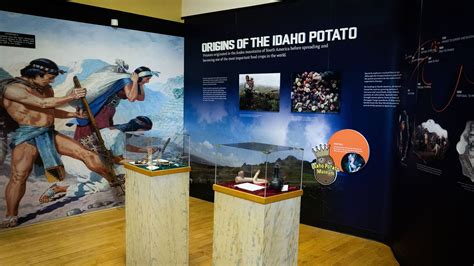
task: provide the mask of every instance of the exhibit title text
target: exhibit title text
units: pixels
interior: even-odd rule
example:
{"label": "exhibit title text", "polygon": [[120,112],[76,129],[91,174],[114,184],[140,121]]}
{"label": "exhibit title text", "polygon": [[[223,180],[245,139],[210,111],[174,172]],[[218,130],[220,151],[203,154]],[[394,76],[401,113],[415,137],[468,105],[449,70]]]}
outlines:
{"label": "exhibit title text", "polygon": [[226,40],[202,43],[201,48],[202,52],[228,51],[229,50],[267,47],[276,46],[294,45],[310,43],[317,43],[338,41],[349,40],[353,40],[357,38],[357,27],[344,27],[342,28],[321,30],[315,31],[273,35],[269,36],[263,36],[246,38],[242,38],[235,40]]}

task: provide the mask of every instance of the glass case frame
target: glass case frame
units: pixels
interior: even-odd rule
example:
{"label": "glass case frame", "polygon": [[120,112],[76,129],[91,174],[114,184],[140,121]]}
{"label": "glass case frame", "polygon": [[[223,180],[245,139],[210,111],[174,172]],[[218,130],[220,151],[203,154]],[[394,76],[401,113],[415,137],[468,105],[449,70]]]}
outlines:
{"label": "glass case frame", "polygon": [[215,152],[214,156],[215,160],[214,184],[263,197],[267,197],[282,194],[288,192],[302,189],[304,148],[284,146],[254,142],[245,142],[239,143],[219,144],[215,145]]}
{"label": "glass case frame", "polygon": [[167,135],[161,134],[154,132],[126,132],[126,146],[124,154],[124,159],[126,163],[149,171],[157,171],[188,167],[190,166],[190,135],[183,133],[179,133]]}

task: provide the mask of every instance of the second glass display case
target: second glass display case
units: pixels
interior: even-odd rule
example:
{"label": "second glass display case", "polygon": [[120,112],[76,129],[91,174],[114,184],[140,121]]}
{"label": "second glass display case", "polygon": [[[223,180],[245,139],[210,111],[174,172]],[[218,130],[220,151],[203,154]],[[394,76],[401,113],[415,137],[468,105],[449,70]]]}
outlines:
{"label": "second glass display case", "polygon": [[260,196],[267,197],[301,189],[302,185],[304,148],[283,146],[253,142],[240,143],[220,144],[216,145],[215,162],[215,184]]}

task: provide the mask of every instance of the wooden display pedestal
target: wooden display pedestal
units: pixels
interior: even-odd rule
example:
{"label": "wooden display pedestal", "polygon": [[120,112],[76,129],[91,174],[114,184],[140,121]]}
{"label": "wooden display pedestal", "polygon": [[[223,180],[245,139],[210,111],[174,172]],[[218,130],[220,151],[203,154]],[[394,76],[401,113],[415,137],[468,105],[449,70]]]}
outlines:
{"label": "wooden display pedestal", "polygon": [[190,167],[179,168],[159,171],[150,171],[125,163],[126,173],[126,196],[125,200],[126,216],[126,265],[189,265],[189,177]]}
{"label": "wooden display pedestal", "polygon": [[298,241],[301,197],[303,191],[299,190],[265,198],[215,184],[213,188],[215,192],[214,209],[213,265],[297,265]]}

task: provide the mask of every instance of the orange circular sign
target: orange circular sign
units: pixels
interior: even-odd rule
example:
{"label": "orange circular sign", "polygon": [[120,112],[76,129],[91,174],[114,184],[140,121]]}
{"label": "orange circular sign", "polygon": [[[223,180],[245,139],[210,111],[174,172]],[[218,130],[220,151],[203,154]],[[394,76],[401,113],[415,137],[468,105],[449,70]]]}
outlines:
{"label": "orange circular sign", "polygon": [[330,155],[333,159],[335,164],[341,172],[343,169],[342,164],[343,158],[347,154],[352,153],[360,155],[364,160],[366,165],[367,161],[368,162],[370,150],[369,145],[366,139],[362,134],[355,130],[349,129],[344,129],[337,132],[333,134],[329,140],[328,144],[330,145]]}

